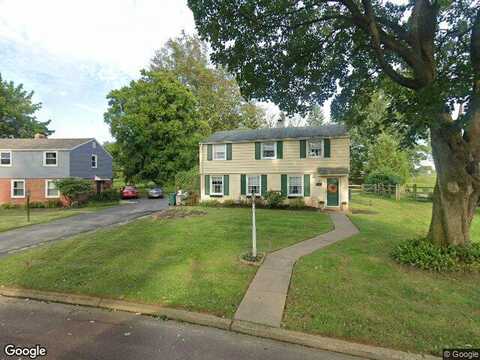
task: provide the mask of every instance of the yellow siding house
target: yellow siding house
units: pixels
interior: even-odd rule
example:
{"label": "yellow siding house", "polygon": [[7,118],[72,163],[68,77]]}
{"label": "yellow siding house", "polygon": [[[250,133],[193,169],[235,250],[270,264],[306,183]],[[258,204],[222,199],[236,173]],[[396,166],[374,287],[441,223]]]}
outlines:
{"label": "yellow siding house", "polygon": [[286,127],[225,131],[215,133],[200,144],[201,201],[216,199],[220,201],[229,200],[239,201],[253,195],[262,196],[268,191],[281,191],[288,199],[303,198],[306,204],[314,207],[347,210],[349,205],[348,184],[350,157],[350,143],[348,133],[343,125],[329,124],[321,127]]}

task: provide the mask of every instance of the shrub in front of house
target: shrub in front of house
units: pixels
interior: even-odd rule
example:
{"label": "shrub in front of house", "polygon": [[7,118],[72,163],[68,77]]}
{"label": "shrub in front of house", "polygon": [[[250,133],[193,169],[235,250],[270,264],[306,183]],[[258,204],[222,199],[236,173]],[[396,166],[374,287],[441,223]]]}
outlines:
{"label": "shrub in front of house", "polygon": [[294,199],[289,199],[288,207],[291,209],[296,210],[308,208],[307,207],[303,198],[292,198]]}
{"label": "shrub in front of house", "polygon": [[103,191],[102,192],[93,194],[90,198],[89,200],[95,202],[112,202],[119,201],[120,199],[120,193],[118,190],[114,189],[107,189]]}
{"label": "shrub in front of house", "polygon": [[201,207],[202,206],[209,207],[221,207],[222,205],[223,204],[219,201],[214,199],[212,200],[207,200],[200,202]]}
{"label": "shrub in front of house", "polygon": [[269,191],[265,194],[264,198],[265,202],[265,206],[268,208],[279,208],[284,207],[284,202],[286,198],[280,191]]}
{"label": "shrub in front of house", "polygon": [[451,245],[447,247],[438,247],[431,242],[425,239],[412,239],[404,242],[398,245],[391,254],[393,259],[402,264],[412,266],[424,270],[428,270],[440,272],[455,271],[480,271],[480,243],[475,243],[465,246],[457,246]]}
{"label": "shrub in front of house", "polygon": [[75,203],[80,204],[86,202],[92,192],[92,185],[91,181],[85,179],[70,177],[55,181],[56,185],[61,194],[66,198],[71,206]]}
{"label": "shrub in front of house", "polygon": [[12,203],[3,203],[5,204],[1,204],[0,207],[2,209],[8,210],[9,209],[17,209],[21,208],[21,205]]}
{"label": "shrub in front of house", "polygon": [[[38,208],[45,208],[46,206],[46,204],[42,202],[30,202],[29,205],[29,207],[33,209]],[[27,205],[25,204],[24,206],[26,207]]]}

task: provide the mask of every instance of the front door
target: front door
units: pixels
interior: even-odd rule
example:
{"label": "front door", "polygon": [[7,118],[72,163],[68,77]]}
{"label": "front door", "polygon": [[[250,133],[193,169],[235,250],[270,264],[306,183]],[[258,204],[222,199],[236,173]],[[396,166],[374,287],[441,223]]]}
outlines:
{"label": "front door", "polygon": [[327,181],[327,206],[329,206],[334,207],[339,206],[339,179],[337,178],[328,178]]}

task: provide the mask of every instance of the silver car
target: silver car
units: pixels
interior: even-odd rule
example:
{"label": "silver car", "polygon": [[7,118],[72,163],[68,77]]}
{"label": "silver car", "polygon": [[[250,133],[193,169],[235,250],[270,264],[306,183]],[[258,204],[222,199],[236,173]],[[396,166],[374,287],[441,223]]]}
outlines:
{"label": "silver car", "polygon": [[151,189],[148,192],[148,197],[151,198],[164,198],[163,191],[160,187],[156,187]]}

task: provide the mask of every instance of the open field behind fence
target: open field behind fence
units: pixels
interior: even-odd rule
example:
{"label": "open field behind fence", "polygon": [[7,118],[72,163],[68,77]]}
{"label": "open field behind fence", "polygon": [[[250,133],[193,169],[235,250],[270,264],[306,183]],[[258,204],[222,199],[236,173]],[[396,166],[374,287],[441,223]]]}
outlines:
{"label": "open field behind fence", "polygon": [[350,195],[359,194],[374,194],[387,197],[394,198],[397,200],[404,198],[408,198],[417,201],[431,201],[433,196],[434,186],[419,186],[416,184],[411,184],[402,186],[398,185],[370,184],[365,184],[361,185],[349,185]]}

